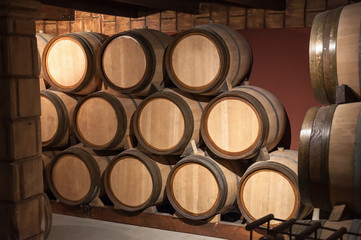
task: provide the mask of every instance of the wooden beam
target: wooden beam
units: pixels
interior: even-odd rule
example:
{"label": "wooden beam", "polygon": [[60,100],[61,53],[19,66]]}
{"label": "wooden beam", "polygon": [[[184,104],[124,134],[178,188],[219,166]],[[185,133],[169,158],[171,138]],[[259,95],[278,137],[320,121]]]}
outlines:
{"label": "wooden beam", "polygon": [[41,0],[42,4],[50,5],[55,6],[67,8],[71,8],[77,10],[98,13],[128,17],[136,18],[144,16],[151,12],[160,11],[154,9],[146,8],[139,6],[121,3],[113,0],[105,0],[101,1],[95,0]]}
{"label": "wooden beam", "polygon": [[[152,213],[126,214],[118,212],[110,207],[100,207],[84,205],[82,206],[68,206],[54,202],[52,205],[52,212],[54,213],[66,215],[93,219],[140,226],[187,233],[233,240],[250,240],[250,232],[246,231],[244,225],[235,223],[223,222],[214,223],[210,222],[201,224],[191,224],[172,215],[163,213]],[[263,235],[253,232],[254,239],[258,239]]]}
{"label": "wooden beam", "polygon": [[281,11],[286,9],[286,0],[271,0],[273,1],[267,0],[223,0],[223,2],[226,2],[235,4],[248,7],[255,8],[260,8],[264,9],[277,10]]}
{"label": "wooden beam", "polygon": [[164,10],[171,10],[175,11],[188,13],[193,14],[198,14],[199,12],[199,0],[151,0],[153,1],[145,0],[114,0],[115,2],[119,2],[129,4],[146,7],[149,8],[154,8]]}
{"label": "wooden beam", "polygon": [[73,21],[75,17],[75,12],[73,9],[58,7],[46,5],[42,4],[39,10],[39,14],[37,15],[36,20],[48,20],[67,21]]}

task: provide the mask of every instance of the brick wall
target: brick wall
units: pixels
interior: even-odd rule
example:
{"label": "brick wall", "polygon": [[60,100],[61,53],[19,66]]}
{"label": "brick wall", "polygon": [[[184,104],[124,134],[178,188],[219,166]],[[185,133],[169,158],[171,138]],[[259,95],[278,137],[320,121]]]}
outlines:
{"label": "brick wall", "polygon": [[227,25],[237,30],[242,29],[254,29],[296,27],[310,27],[316,14],[326,10],[349,4],[355,2],[350,0],[287,0],[287,9],[284,11],[278,11],[259,9],[235,7],[228,5],[223,5],[215,3],[202,3],[200,7],[200,14],[196,15],[187,14],[173,11],[165,11],[138,18],[130,18],[78,11],[75,12],[75,21],[36,21],[36,30],[52,34],[59,34],[90,30],[94,32],[100,32],[109,35],[132,29],[147,27],[169,33],[176,33],[203,24],[211,22],[219,23]]}

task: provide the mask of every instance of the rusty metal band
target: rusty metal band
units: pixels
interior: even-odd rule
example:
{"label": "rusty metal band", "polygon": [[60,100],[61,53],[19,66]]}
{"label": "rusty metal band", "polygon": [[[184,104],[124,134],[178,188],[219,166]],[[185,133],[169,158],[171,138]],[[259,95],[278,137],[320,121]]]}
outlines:
{"label": "rusty metal band", "polygon": [[310,183],[309,168],[309,162],[310,140],[312,131],[312,127],[314,119],[319,108],[320,107],[315,107],[308,110],[305,116],[302,126],[300,134],[299,148],[298,159],[298,175],[299,189],[301,197],[302,203],[308,206],[312,206],[310,195],[309,187]]}
{"label": "rusty metal band", "polygon": [[328,13],[324,29],[323,42],[323,50],[322,52],[323,66],[324,82],[327,99],[329,104],[334,104],[336,100],[336,86],[338,85],[337,74],[336,49],[338,23],[343,7],[338,8],[333,10]]}
{"label": "rusty metal band", "polygon": [[327,17],[329,11],[318,14],[315,18],[312,27],[311,32],[309,50],[309,62],[311,82],[314,95],[317,101],[321,103],[328,104],[328,101],[323,78],[324,78],[323,69],[323,58],[322,54],[323,50],[323,41],[324,29]]}

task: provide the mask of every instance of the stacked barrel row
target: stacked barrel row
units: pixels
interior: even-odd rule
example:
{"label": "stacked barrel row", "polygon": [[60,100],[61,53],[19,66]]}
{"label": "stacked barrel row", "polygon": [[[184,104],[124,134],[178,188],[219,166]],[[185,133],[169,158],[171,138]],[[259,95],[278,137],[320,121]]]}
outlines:
{"label": "stacked barrel row", "polygon": [[[42,132],[43,146],[61,152],[44,152],[44,159],[48,159],[46,169],[49,187],[54,195],[65,204],[88,204],[98,197],[107,196],[118,210],[139,211],[162,202],[167,198],[179,215],[192,220],[210,219],[217,214],[228,212],[238,202],[240,210],[247,220],[251,221],[270,212],[277,213],[279,218],[304,217],[309,211],[300,202],[297,179],[297,152],[285,150],[270,155],[271,160],[254,164],[246,171],[248,166],[263,148],[270,151],[277,146],[285,131],[286,115],[281,102],[270,92],[262,88],[242,84],[251,67],[252,57],[250,46],[243,36],[225,26],[214,24],[209,24],[186,31],[173,38],[155,30],[141,29],[120,33],[108,38],[100,34],[86,33],[60,35],[50,40],[43,51],[42,64],[45,79],[50,83],[52,90],[42,91]],[[206,155],[200,148],[206,147]]]}
{"label": "stacked barrel row", "polygon": [[[312,85],[315,97],[321,104],[331,104],[327,106],[310,108],[305,116],[300,135],[299,156],[299,179],[302,202],[307,205],[319,208],[326,211],[331,211],[334,205],[346,204],[346,208],[354,216],[361,216],[361,138],[361,104],[360,100],[361,66],[360,46],[361,42],[361,2],[321,13],[316,16],[312,26],[310,41],[310,69]],[[353,98],[359,100],[351,103],[346,101]],[[346,89],[342,90],[342,85],[346,85]],[[349,93],[347,89],[352,89]]]}

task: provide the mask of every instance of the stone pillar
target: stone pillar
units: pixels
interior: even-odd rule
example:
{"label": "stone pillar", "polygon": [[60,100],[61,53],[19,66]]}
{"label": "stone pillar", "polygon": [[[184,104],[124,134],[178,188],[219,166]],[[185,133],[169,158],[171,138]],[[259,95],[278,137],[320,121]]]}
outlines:
{"label": "stone pillar", "polygon": [[35,35],[35,24],[34,19],[40,6],[40,0],[0,0],[0,7],[0,239],[20,239],[44,239],[43,226],[44,207],[42,173],[40,127],[40,100],[38,74],[37,49]]}

